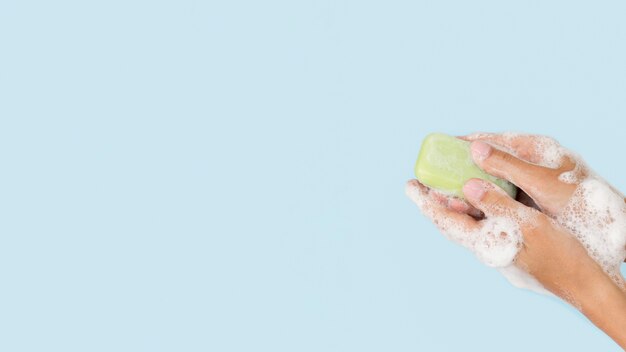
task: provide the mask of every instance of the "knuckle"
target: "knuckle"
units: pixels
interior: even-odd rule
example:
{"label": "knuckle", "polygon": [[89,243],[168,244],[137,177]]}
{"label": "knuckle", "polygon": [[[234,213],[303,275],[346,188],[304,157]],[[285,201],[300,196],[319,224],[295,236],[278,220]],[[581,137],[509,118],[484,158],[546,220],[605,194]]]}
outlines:
{"label": "knuckle", "polygon": [[552,226],[551,222],[550,222],[546,216],[538,212],[533,212],[531,216],[523,223],[523,231],[526,236],[536,236],[540,235],[545,232],[546,229]]}

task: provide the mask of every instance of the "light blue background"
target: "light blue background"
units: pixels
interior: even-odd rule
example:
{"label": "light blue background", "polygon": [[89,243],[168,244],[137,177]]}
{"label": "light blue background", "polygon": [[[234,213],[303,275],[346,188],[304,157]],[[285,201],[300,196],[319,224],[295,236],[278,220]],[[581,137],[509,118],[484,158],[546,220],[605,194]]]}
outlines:
{"label": "light blue background", "polygon": [[469,252],[446,241],[403,194],[422,138],[431,130],[459,134],[480,130],[517,130],[551,135],[583,155],[589,164],[616,186],[626,191],[624,120],[626,113],[626,4],[622,1],[294,1],[1,1],[0,8],[0,351],[556,351],[614,351],[619,348],[573,309],[557,300],[513,288],[497,272],[481,265]]}

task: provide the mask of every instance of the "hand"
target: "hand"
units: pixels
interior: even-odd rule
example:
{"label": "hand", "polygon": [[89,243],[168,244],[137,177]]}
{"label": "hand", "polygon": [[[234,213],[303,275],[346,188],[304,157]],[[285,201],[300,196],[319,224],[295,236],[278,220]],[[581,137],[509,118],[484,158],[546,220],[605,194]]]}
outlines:
{"label": "hand", "polygon": [[[497,259],[487,263],[505,265],[509,257],[514,259],[514,265],[530,275],[548,290],[571,304],[585,314],[588,318],[621,346],[626,349],[626,332],[623,328],[626,324],[626,297],[615,283],[590,256],[578,240],[564,228],[550,220],[545,214],[515,201],[497,186],[484,180],[472,179],[465,184],[463,191],[466,198],[472,205],[484,212],[485,218],[478,220],[467,214],[459,213],[441,204],[439,198],[433,197],[429,189],[414,179],[407,183],[407,193],[427,216],[448,236],[475,251],[480,259]],[[518,284],[525,282],[523,277],[519,278]],[[511,245],[515,250],[511,256]],[[505,262],[498,262],[503,256]]]}
{"label": "hand", "polygon": [[470,202],[489,216],[493,214],[505,217],[513,209],[518,213],[529,213],[521,221],[523,245],[516,259],[516,265],[533,276],[546,288],[578,309],[624,348],[626,348],[626,297],[619,289],[624,287],[621,281],[621,287],[615,284],[615,279],[608,276],[600,265],[589,256],[586,249],[567,231],[544,215],[534,210],[521,210],[522,205],[514,201],[498,188],[481,180],[472,180],[464,186],[464,192]]}
{"label": "hand", "polygon": [[578,275],[581,267],[589,267],[602,272],[600,266],[589,257],[585,249],[577,239],[565,229],[551,221],[546,215],[535,209],[526,206],[509,197],[503,190],[491,183],[480,179],[472,179],[466,183],[462,190],[469,203],[485,214],[482,220],[450,209],[441,203],[441,198],[416,180],[409,181],[407,185],[407,194],[446,236],[472,250],[484,262],[489,265],[502,268],[513,263],[539,281],[544,288],[562,297],[567,296],[567,292],[575,291],[580,282]]}
{"label": "hand", "polygon": [[[626,290],[619,268],[626,255],[626,209],[622,195],[616,190],[590,171],[581,158],[561,146],[551,138],[543,136],[505,133],[501,134],[477,133],[459,138],[472,142],[471,149],[474,162],[489,174],[509,180],[522,190],[518,194],[518,201],[535,207],[571,231],[584,244],[588,251],[605,269]],[[480,217],[480,212],[469,204],[460,200],[448,199],[443,200],[451,209]],[[604,223],[596,218],[603,214],[610,214]],[[601,201],[588,201],[593,198]]]}
{"label": "hand", "polygon": [[[622,327],[626,325],[626,297],[619,289],[626,287],[618,268],[626,255],[626,208],[622,195],[591,172],[577,156],[561,147],[552,139],[540,136],[505,134],[476,134],[460,138],[473,142],[471,148],[475,163],[489,173],[508,180],[521,188],[518,199],[527,206],[513,200],[496,186],[481,180],[470,180],[463,189],[468,202],[443,196],[425,187],[414,180],[409,182],[406,192],[447,236],[473,250],[482,261],[494,266],[507,266],[507,260],[514,261],[514,267],[528,273],[545,288],[581,309],[589,318],[623,346],[626,341]],[[502,272],[517,286],[533,288],[533,283],[515,273]]]}

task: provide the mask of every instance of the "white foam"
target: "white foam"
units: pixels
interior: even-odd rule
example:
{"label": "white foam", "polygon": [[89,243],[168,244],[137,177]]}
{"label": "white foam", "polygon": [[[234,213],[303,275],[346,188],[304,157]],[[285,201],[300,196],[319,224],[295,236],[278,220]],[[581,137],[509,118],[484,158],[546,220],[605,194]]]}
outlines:
{"label": "white foam", "polygon": [[[568,159],[575,163],[574,169],[562,172],[558,177],[561,182],[578,185],[570,200],[557,216],[553,216],[552,221],[570,231],[585,248],[590,255],[617,284],[624,286],[624,280],[620,273],[620,267],[626,256],[626,205],[623,195],[594,173],[587,167],[579,156],[564,148],[551,138],[543,136],[533,136],[532,162],[542,166],[558,169]],[[407,192],[425,214],[434,221],[447,238],[468,248],[485,264],[497,268],[515,287],[526,288],[544,294],[551,294],[538,281],[515,263],[515,258],[521,247],[523,239],[519,224],[527,225],[532,222],[527,212],[499,217],[489,217],[482,221],[484,226],[468,229],[452,219],[437,217],[435,206],[429,202],[425,191],[409,186]],[[514,148],[521,135],[516,133],[501,134],[502,142],[498,147],[523,158],[528,156],[516,154]],[[473,137],[487,137],[476,133]]]}
{"label": "white foam", "polygon": [[470,228],[456,220],[440,216],[438,211],[443,206],[432,201],[425,192],[415,187],[407,186],[407,195],[415,202],[423,213],[431,219],[444,235],[448,239],[462,245],[472,251],[486,265],[494,267],[506,267],[512,263],[521,246],[522,236],[518,221],[508,217],[491,217],[484,220],[482,227]]}
{"label": "white foam", "polygon": [[620,267],[626,256],[626,204],[622,195],[616,192],[603,180],[593,174],[581,182],[566,206],[556,218],[556,222],[570,230],[584,246],[589,254],[618,284],[623,285],[623,280],[620,273]]}
{"label": "white foam", "polygon": [[498,271],[512,284],[516,287],[526,289],[532,290],[539,293],[547,295],[552,295],[552,293],[543,287],[540,282],[531,275],[526,271],[519,267],[515,265],[509,265],[502,268],[498,268]]}

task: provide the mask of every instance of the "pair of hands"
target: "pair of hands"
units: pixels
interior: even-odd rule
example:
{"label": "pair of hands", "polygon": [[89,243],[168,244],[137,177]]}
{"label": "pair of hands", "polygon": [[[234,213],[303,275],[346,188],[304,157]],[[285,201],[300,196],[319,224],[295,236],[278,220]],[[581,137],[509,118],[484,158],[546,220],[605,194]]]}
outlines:
{"label": "pair of hands", "polygon": [[548,137],[529,135],[489,134],[475,134],[458,138],[471,141],[471,152],[475,163],[489,174],[508,180],[521,188],[516,201],[492,183],[478,179],[469,180],[462,188],[467,202],[442,195],[413,180],[407,183],[407,194],[419,205],[421,210],[446,234],[450,226],[464,229],[466,234],[479,231],[490,218],[503,218],[515,223],[521,232],[521,245],[515,258],[514,265],[532,276],[546,289],[574,305],[624,348],[626,348],[626,297],[624,280],[618,271],[609,272],[592,257],[574,233],[566,228],[568,222],[560,218],[564,213],[573,211],[571,202],[583,181],[588,177],[590,172],[581,160],[570,153],[546,155],[546,150],[560,150],[557,143]]}

